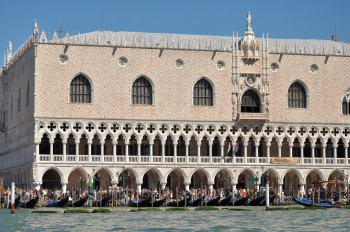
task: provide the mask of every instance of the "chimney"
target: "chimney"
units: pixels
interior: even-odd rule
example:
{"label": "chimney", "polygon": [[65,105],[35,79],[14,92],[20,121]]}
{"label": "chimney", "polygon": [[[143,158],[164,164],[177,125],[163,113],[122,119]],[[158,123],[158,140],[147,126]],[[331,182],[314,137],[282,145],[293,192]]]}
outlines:
{"label": "chimney", "polygon": [[337,41],[337,35],[332,35],[331,37],[332,41]]}

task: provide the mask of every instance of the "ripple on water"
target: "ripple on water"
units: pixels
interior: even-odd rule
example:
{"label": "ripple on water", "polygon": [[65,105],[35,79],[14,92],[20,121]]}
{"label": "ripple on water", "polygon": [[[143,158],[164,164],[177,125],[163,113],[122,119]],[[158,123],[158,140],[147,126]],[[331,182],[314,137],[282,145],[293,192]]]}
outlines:
{"label": "ripple on water", "polygon": [[23,209],[16,210],[15,215],[11,215],[9,210],[0,210],[0,231],[89,231],[116,231],[120,230],[131,231],[332,231],[350,231],[350,225],[347,223],[350,216],[350,210],[336,209],[302,211],[298,210],[272,211],[267,212],[260,208],[253,208],[252,211],[172,211],[163,212],[161,211],[145,212],[116,212],[108,214],[30,214],[31,210]]}

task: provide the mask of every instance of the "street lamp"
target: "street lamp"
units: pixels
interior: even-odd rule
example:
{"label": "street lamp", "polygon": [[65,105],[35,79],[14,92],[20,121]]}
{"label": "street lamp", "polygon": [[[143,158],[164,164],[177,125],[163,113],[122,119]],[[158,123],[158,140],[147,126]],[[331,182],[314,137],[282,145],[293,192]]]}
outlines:
{"label": "street lamp", "polygon": [[349,189],[349,184],[348,179],[349,175],[347,173],[346,176],[346,185],[347,195],[346,193],[347,197],[347,201],[346,199],[348,205],[348,201],[349,197],[348,199]]}

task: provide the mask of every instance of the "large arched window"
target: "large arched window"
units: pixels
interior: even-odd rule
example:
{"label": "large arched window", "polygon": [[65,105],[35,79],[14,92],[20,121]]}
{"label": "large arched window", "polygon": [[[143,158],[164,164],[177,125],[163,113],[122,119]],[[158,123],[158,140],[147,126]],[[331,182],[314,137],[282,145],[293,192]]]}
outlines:
{"label": "large arched window", "polygon": [[288,92],[288,107],[291,108],[306,108],[306,106],[307,98],[305,89],[299,82],[295,82],[289,87]]}
{"label": "large arched window", "polygon": [[78,75],[71,81],[70,88],[70,102],[75,103],[91,103],[91,86],[89,81],[86,77],[82,75]]}
{"label": "large arched window", "polygon": [[153,103],[152,94],[152,87],[149,81],[144,77],[140,77],[134,81],[132,88],[132,104],[139,104],[150,105]]}
{"label": "large arched window", "polygon": [[258,95],[253,91],[252,90],[248,90],[243,94],[241,104],[241,112],[254,113],[260,113],[260,99]]}
{"label": "large arched window", "polygon": [[193,99],[194,105],[205,106],[213,106],[213,89],[211,85],[208,81],[204,79],[201,79],[195,84],[194,88]]}
{"label": "large arched window", "polygon": [[348,115],[349,113],[349,103],[346,97],[344,97],[342,103],[342,114],[344,115]]}

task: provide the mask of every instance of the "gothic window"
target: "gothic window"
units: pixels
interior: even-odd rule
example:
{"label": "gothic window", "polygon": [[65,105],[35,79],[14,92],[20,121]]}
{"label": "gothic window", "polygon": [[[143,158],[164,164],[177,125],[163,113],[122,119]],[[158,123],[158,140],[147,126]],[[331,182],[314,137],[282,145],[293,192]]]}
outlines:
{"label": "gothic window", "polygon": [[259,113],[260,111],[260,99],[258,95],[253,91],[251,90],[249,90],[245,92],[242,97],[241,108],[241,112],[244,113],[244,112],[251,113]]}
{"label": "gothic window", "polygon": [[203,106],[213,106],[213,89],[211,85],[208,81],[204,79],[201,79],[195,84],[194,89],[193,99],[194,101],[194,105]]}
{"label": "gothic window", "polygon": [[299,82],[295,82],[289,87],[288,92],[288,107],[291,108],[306,108],[306,100],[307,98],[305,89]]}
{"label": "gothic window", "polygon": [[77,75],[72,81],[70,85],[70,102],[75,103],[91,103],[91,85],[89,81],[86,77],[82,75]]}
{"label": "gothic window", "polygon": [[349,104],[346,98],[344,97],[342,104],[342,114],[344,115],[348,115],[349,113]]}
{"label": "gothic window", "polygon": [[139,104],[148,105],[152,105],[153,101],[152,96],[152,87],[149,81],[144,77],[140,77],[133,83],[132,90],[132,104]]}
{"label": "gothic window", "polygon": [[50,145],[48,135],[45,133],[41,139],[41,142],[39,146],[39,154],[50,154]]}

